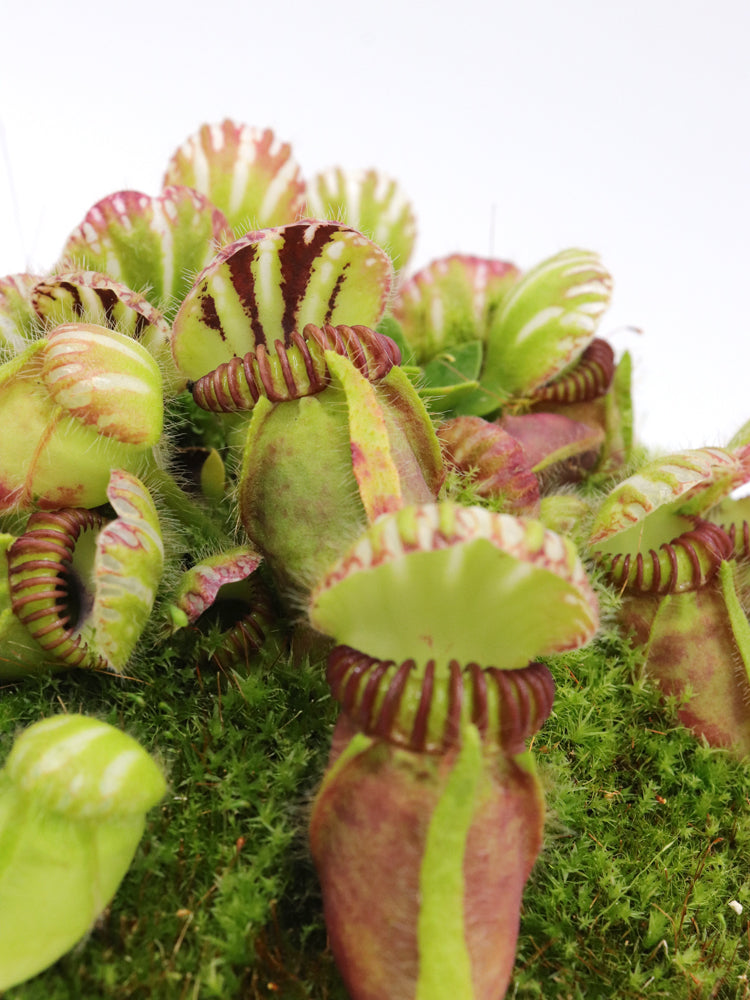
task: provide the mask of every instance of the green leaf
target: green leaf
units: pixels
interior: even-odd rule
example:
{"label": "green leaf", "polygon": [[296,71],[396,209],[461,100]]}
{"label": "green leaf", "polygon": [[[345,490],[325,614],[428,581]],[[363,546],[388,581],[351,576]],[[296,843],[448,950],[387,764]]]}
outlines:
{"label": "green leaf", "polygon": [[199,277],[181,307],[174,321],[172,347],[178,367],[191,379],[196,380],[234,357],[243,357],[262,344],[271,350],[277,340],[289,347],[292,332],[302,331],[306,323],[375,326],[383,314],[391,284],[392,266],[386,254],[354,229],[335,222],[306,221],[253,233],[224,247]]}
{"label": "green leaf", "polygon": [[259,129],[227,120],[217,124],[205,124],[185,141],[169,160],[163,183],[165,187],[179,185],[197,190],[222,211],[238,237],[249,226],[256,229],[292,222],[301,214],[304,190],[299,167],[292,157],[290,145],[279,141],[270,129]]}
{"label": "green leaf", "polygon": [[523,275],[500,305],[491,323],[487,338],[487,351],[482,381],[488,388],[504,391],[515,396],[522,396],[563,373],[580,355],[594,337],[600,317],[608,305],[611,293],[611,278],[595,253],[571,248],[551,257]]}
{"label": "green leaf", "polygon": [[404,271],[411,257],[416,237],[416,219],[412,206],[397,181],[376,170],[345,171],[339,166],[313,176],[307,187],[307,199],[305,214],[312,218],[331,219],[348,224],[361,232],[387,252],[397,271]]}
{"label": "green leaf", "polygon": [[101,272],[146,296],[150,302],[171,318],[190,287],[196,274],[209,262],[217,246],[234,238],[224,215],[197,191],[183,187],[170,187],[155,197],[134,191],[122,191],[106,197],[92,207],[81,224],[66,241],[57,270],[89,270]]}

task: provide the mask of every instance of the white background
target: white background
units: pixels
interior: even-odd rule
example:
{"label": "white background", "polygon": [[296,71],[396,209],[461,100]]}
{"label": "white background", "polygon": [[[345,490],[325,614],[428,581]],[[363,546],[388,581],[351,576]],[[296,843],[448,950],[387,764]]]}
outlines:
{"label": "white background", "polygon": [[455,251],[507,258],[526,268],[563,247],[578,245],[599,251],[615,278],[615,299],[600,328],[619,352],[628,348],[636,359],[637,434],[646,444],[663,450],[722,443],[750,417],[750,134],[750,2],[684,0],[539,0],[491,3],[474,0],[380,0],[366,4],[336,0],[176,4],[139,0],[113,5],[83,2],[21,4],[7,0],[0,65],[0,274],[51,267],[66,237],[96,200],[121,188],[157,193],[169,155],[200,123],[228,118],[275,130],[308,175],[333,164],[354,168],[376,166],[399,179],[417,208],[420,236],[413,267]]}

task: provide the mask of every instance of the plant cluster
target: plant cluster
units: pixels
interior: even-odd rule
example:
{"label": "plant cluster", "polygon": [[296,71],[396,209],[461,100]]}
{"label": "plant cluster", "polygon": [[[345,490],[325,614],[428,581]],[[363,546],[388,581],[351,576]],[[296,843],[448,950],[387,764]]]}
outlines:
{"label": "plant cluster", "polygon": [[[408,275],[415,230],[413,210],[396,183],[377,172],[332,170],[305,182],[287,146],[265,132],[229,121],[201,128],[171,157],[158,196],[123,190],[97,203],[67,240],[51,273],[0,279],[0,415],[7,430],[0,452],[0,736],[10,749],[0,777],[0,987],[19,995],[352,997],[357,1000],[494,1000],[507,996],[748,996],[741,900],[749,887],[740,862],[748,846],[750,718],[750,531],[747,504],[731,494],[750,479],[750,424],[722,447],[654,457],[634,445],[629,362],[597,334],[613,284],[596,253],[570,248],[523,272],[508,262],[453,255]],[[712,894],[729,897],[712,928],[700,916]],[[42,908],[50,921],[41,947],[28,921]],[[102,913],[89,942],[61,958]]]}

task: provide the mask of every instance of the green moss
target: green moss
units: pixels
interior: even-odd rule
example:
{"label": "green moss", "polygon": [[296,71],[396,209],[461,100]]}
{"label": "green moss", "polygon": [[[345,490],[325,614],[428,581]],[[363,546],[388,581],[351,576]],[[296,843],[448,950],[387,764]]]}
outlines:
{"label": "green moss", "polygon": [[[335,714],[320,664],[293,666],[260,658],[245,676],[198,675],[190,651],[175,644],[161,651],[136,681],[78,672],[4,688],[0,702],[0,756],[4,757],[17,730],[42,716],[66,709],[96,715],[128,731],[162,762],[170,786],[162,805],[152,812],[136,859],[112,906],[86,941],[45,974],[6,993],[9,998],[101,997],[254,996],[254,979],[264,960],[269,963],[281,945],[268,943],[276,919],[288,962],[302,965],[297,953],[309,950],[311,967],[319,965],[317,954],[324,946],[318,892],[305,848],[306,806],[327,759],[330,726]],[[264,985],[258,996],[271,996]]]}
{"label": "green moss", "polygon": [[558,685],[554,715],[534,741],[539,769],[547,788],[548,818],[545,845],[526,890],[514,982],[508,997],[580,998],[744,998],[749,996],[748,920],[729,906],[731,900],[750,906],[750,765],[732,760],[726,752],[707,748],[675,723],[674,705],[663,705],[647,680],[641,677],[638,658],[615,635],[551,663]]}
{"label": "green moss", "polygon": [[[125,729],[159,758],[169,779],[169,794],[152,814],[134,864],[113,903],[86,941],[40,977],[7,992],[8,1000],[87,998],[293,998],[346,1000],[326,944],[318,889],[306,845],[307,808],[325,765],[334,711],[318,660],[294,666],[287,657],[261,655],[241,677],[197,673],[191,637],[163,648],[129,680],[78,672],[6,687],[0,698],[0,756],[5,756],[16,730],[60,709],[89,712]],[[750,881],[750,766],[702,745],[675,723],[674,705],[664,706],[640,670],[640,661],[612,628],[582,651],[549,661],[558,685],[554,713],[532,745],[547,792],[546,842],[525,892],[515,975],[507,997],[558,999],[600,997],[740,1000],[748,997]],[[740,916],[728,904],[734,899],[746,908]]]}
{"label": "green moss", "polygon": [[[309,804],[323,774],[336,710],[324,679],[323,653],[294,660],[280,644],[258,655],[241,673],[228,676],[200,667],[213,640],[186,629],[166,645],[157,645],[155,628],[128,678],[77,671],[0,687],[0,762],[19,729],[61,709],[95,715],[128,731],[162,762],[170,786],[166,799],[152,812],[134,864],[112,903],[87,940],[40,977],[6,992],[8,1000],[71,1000],[75,998],[348,1000],[326,945],[320,895],[305,839]],[[750,1000],[750,765],[703,745],[676,723],[676,704],[663,704],[642,670],[641,662],[613,624],[618,601],[593,572],[604,623],[598,638],[583,650],[548,660],[557,684],[554,712],[531,746],[546,790],[547,818],[544,846],[524,894],[516,968],[507,998],[668,1000]],[[470,488],[452,478],[448,492],[466,503],[476,502]],[[742,915],[729,906],[731,900],[745,907]]]}

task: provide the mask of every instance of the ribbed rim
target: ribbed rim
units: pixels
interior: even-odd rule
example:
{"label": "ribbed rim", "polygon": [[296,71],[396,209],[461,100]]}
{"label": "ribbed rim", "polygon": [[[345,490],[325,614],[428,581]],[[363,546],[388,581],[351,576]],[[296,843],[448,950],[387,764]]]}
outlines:
{"label": "ribbed rim", "polygon": [[656,549],[651,548],[643,552],[608,554],[596,553],[596,557],[616,586],[631,592],[659,595],[696,590],[706,585],[717,573],[721,563],[731,558],[735,547],[733,538],[719,526],[695,517],[694,527]]}
{"label": "ribbed rim", "polygon": [[327,676],[333,695],[344,711],[365,733],[421,753],[442,753],[460,744],[463,727],[468,723],[475,725],[484,741],[494,743],[510,754],[522,751],[525,740],[539,730],[551,712],[555,689],[552,677],[546,665],[536,662],[517,670],[502,670],[473,663],[462,666],[455,660],[450,661],[447,679],[438,679],[434,659],[420,665],[411,659],[398,663],[392,660],[378,660],[348,646],[338,645],[329,653]]}
{"label": "ribbed rim", "polygon": [[107,522],[98,512],[84,509],[72,508],[54,512],[37,512],[30,517],[24,535],[14,541],[8,550],[9,584],[12,611],[42,649],[51,654],[55,659],[72,667],[80,666],[107,670],[107,660],[102,656],[92,652],[70,617],[70,607],[72,563],[76,545],[82,533],[88,530],[98,530]]}
{"label": "ribbed rim", "polygon": [[400,360],[400,350],[390,338],[367,327],[324,324],[322,328],[308,323],[301,333],[293,331],[287,344],[277,339],[270,351],[262,343],[243,357],[233,358],[190,385],[194,400],[203,409],[220,412],[251,410],[262,396],[273,402],[287,401],[319,393],[330,384],[331,378],[324,354],[329,350],[348,358],[368,381],[380,381]]}

